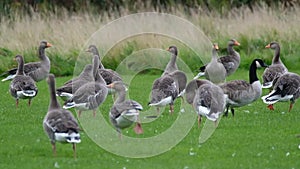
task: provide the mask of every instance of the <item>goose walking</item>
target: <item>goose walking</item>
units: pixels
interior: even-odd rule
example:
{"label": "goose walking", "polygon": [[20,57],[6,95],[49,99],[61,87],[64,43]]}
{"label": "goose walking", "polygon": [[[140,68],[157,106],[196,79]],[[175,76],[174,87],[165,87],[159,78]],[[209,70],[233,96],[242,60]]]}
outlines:
{"label": "goose walking", "polygon": [[38,89],[36,85],[34,80],[29,76],[25,75],[24,70],[24,60],[22,56],[21,55],[17,55],[14,59],[15,60],[18,62],[18,66],[16,74],[12,81],[11,81],[9,90],[11,95],[16,99],[16,107],[18,107],[19,101],[19,99],[28,99],[28,104],[30,107],[31,101],[37,94],[38,93]]}
{"label": "goose walking", "polygon": [[[237,40],[233,39],[232,39],[228,42],[228,46],[227,49],[228,55],[223,56],[218,59],[219,62],[222,63],[226,71],[226,76],[230,76],[232,74],[236,71],[240,64],[240,54],[236,51],[234,50],[233,46],[239,46],[240,44]],[[206,74],[205,73],[205,72],[207,65],[203,65],[205,66],[200,67],[200,71],[202,71],[193,79],[196,79]]]}
{"label": "goose walking", "polygon": [[57,100],[55,92],[55,78],[53,74],[50,74],[47,81],[48,83],[50,95],[50,101],[48,111],[43,121],[43,127],[45,132],[49,138],[52,145],[53,155],[56,156],[56,141],[64,143],[71,143],[73,146],[73,152],[75,159],[76,157],[76,144],[81,142],[79,131],[80,129],[77,121],[74,117],[70,111],[61,108]]}
{"label": "goose walking", "polygon": [[[78,113],[78,117],[80,117],[81,113],[81,111],[89,110],[93,110],[93,114],[95,118],[96,113],[96,109],[104,102],[108,93],[108,88],[107,90],[106,84],[104,80],[98,72],[97,70],[95,73],[95,80],[91,82],[89,82],[80,87],[73,95],[70,99],[65,102],[63,108],[66,109],[72,108],[74,107],[79,110]],[[94,61],[93,61],[96,65],[99,64],[99,58],[96,54],[94,57]]]}
{"label": "goose walking", "polygon": [[261,84],[257,76],[257,75],[256,71],[258,67],[267,67],[267,65],[260,59],[254,59],[251,64],[250,66],[249,75],[250,83],[247,82],[243,80],[235,80],[220,84],[220,86],[223,90],[226,95],[228,96],[226,100],[226,111],[224,115],[228,117],[228,109],[231,108],[232,115],[234,116],[234,107],[241,107],[243,106],[251,103],[258,99],[261,96],[262,92]]}
{"label": "goose walking", "polygon": [[300,96],[300,77],[298,74],[289,72],[282,75],[277,79],[272,91],[267,95],[262,97],[263,102],[266,104],[268,104],[270,109],[273,110],[274,110],[273,105],[274,104],[279,101],[290,101],[289,113],[291,111],[293,106],[295,102]]}
{"label": "goose walking", "polygon": [[126,92],[127,88],[125,87],[124,83],[120,81],[116,81],[108,85],[109,88],[112,88],[116,91],[117,95],[118,95],[114,104],[110,110],[109,114],[110,120],[113,125],[119,133],[120,139],[121,137],[121,131],[122,129],[130,127],[132,124],[136,122],[136,127],[135,125],[134,131],[138,134],[144,133],[143,132],[141,125],[139,121],[139,114],[142,109],[143,109],[142,105],[137,102],[133,100],[126,100]]}
{"label": "goose walking", "polygon": [[189,82],[186,88],[186,99],[188,103],[193,105],[194,108],[198,115],[198,128],[200,125],[201,121],[201,117],[204,116],[208,119],[216,123],[221,113],[223,113],[223,112],[225,108],[226,98],[224,94],[222,89],[218,86],[207,80],[191,80],[193,81]]}
{"label": "goose walking", "polygon": [[272,64],[267,68],[265,70],[262,77],[263,77],[263,83],[262,88],[271,88],[273,84],[274,79],[275,79],[279,77],[283,74],[287,72],[288,72],[288,70],[282,62],[280,58],[280,47],[279,43],[275,42],[272,42],[265,46],[267,47],[264,48],[270,48],[274,50],[274,56],[272,60]]}
{"label": "goose walking", "polygon": [[[50,71],[50,61],[48,57],[47,57],[45,53],[45,49],[52,46],[51,44],[46,41],[41,41],[39,47],[38,51],[38,55],[41,61],[39,62],[31,62],[24,65],[24,73],[29,76],[35,81],[37,82],[47,78]],[[17,68],[12,68],[14,69],[11,69],[1,75],[0,76],[9,75],[4,79],[1,80],[4,81],[5,81],[13,79],[16,76]]]}

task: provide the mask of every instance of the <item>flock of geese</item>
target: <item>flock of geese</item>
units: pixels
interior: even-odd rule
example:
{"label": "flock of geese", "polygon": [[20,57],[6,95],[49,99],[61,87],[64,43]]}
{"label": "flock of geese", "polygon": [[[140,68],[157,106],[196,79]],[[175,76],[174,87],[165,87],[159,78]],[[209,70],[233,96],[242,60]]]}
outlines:
{"label": "flock of geese", "polygon": [[[279,101],[290,101],[290,106],[289,111],[291,111],[293,105],[300,95],[300,76],[295,73],[289,72],[280,59],[280,45],[276,42],[272,42],[265,47],[276,50],[271,65],[267,66],[261,59],[254,59],[250,65],[249,72],[249,82],[242,80],[238,80],[226,81],[226,77],[232,75],[238,68],[240,64],[240,55],[233,47],[241,45],[236,39],[229,40],[227,48],[228,54],[218,58],[218,44],[213,44],[211,61],[200,68],[200,72],[194,79],[189,82],[185,73],[178,69],[176,62],[178,51],[176,46],[171,46],[167,49],[171,54],[171,58],[162,75],[153,82],[151,93],[151,98],[148,105],[156,107],[158,112],[160,107],[170,105],[170,113],[174,114],[174,103],[177,98],[186,98],[187,103],[191,104],[198,115],[198,125],[200,125],[202,116],[216,123],[223,112],[227,117],[229,109],[234,116],[234,108],[243,106],[251,103],[260,98],[266,103],[271,110],[275,110],[272,105]],[[121,139],[121,130],[130,126],[134,123],[137,123],[134,129],[137,134],[143,133],[139,118],[139,113],[143,108],[141,104],[136,101],[126,99],[127,88],[119,74],[111,69],[106,69],[102,63],[97,47],[91,44],[86,51],[92,54],[92,63],[85,66],[80,75],[66,82],[61,86],[56,88],[54,75],[50,73],[50,61],[45,53],[45,49],[53,46],[45,41],[41,41],[38,50],[39,62],[24,63],[24,58],[20,55],[14,56],[19,66],[5,72],[1,76],[8,75],[1,81],[11,80],[9,91],[16,101],[16,107],[18,107],[19,99],[28,99],[28,105],[30,106],[32,100],[38,93],[36,82],[46,79],[49,87],[50,97],[50,101],[48,111],[43,121],[43,127],[51,142],[54,156],[56,152],[55,142],[65,142],[73,144],[74,155],[76,158],[76,144],[81,142],[79,133],[80,128],[76,119],[68,109],[73,108],[77,109],[79,119],[82,111],[91,110],[96,117],[96,110],[106,99],[107,95],[117,95],[114,99],[114,103],[109,112],[109,117],[112,124],[119,133]],[[261,67],[266,67],[262,77],[264,81],[261,85],[256,70]],[[270,91],[268,95],[261,97],[262,93],[262,88],[268,88]],[[64,102],[63,106],[61,107],[56,97],[61,97]],[[206,79],[198,79],[204,75]]]}

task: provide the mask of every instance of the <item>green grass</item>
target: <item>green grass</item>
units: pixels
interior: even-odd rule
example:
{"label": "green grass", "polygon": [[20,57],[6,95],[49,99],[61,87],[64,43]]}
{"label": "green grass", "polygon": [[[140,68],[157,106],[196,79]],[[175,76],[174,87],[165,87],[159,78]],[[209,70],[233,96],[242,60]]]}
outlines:
{"label": "green grass", "polygon": [[[218,127],[212,136],[204,143],[200,145],[198,142],[200,132],[205,122],[203,122],[199,130],[196,121],[196,116],[190,123],[194,123],[188,135],[177,145],[165,153],[155,156],[147,158],[131,158],[119,156],[111,153],[100,147],[91,140],[83,130],[81,133],[82,142],[77,146],[77,159],[73,159],[72,146],[58,143],[57,146],[57,157],[53,157],[50,143],[42,128],[42,122],[48,108],[49,98],[47,83],[44,81],[38,83],[39,91],[38,96],[34,98],[31,107],[27,107],[27,101],[21,100],[18,108],[16,109],[14,100],[10,95],[8,91],[9,82],[0,83],[0,90],[2,94],[0,105],[1,114],[0,119],[1,132],[0,137],[1,146],[0,151],[0,168],[104,168],[146,168],[184,168],[189,169],[200,168],[298,168],[300,165],[299,159],[300,155],[300,151],[298,147],[300,141],[295,135],[300,134],[299,127],[300,116],[298,114],[300,110],[299,103],[296,103],[292,112],[287,113],[289,103],[279,103],[275,105],[275,111],[269,111],[260,99],[249,105],[236,109],[235,117],[222,118]],[[176,110],[174,115],[169,115],[167,107],[161,117],[151,123],[143,124],[144,134],[138,136],[134,134],[132,127],[123,131],[124,135],[140,138],[157,135],[169,128],[179,115],[178,114],[180,100],[176,100]],[[149,109],[147,105],[149,93],[151,88],[152,82],[159,75],[148,75],[142,74],[135,77],[130,84],[129,91],[130,98],[138,101],[144,106],[145,112]],[[102,114],[107,120],[109,108],[112,104],[112,99],[109,97],[100,108]],[[248,71],[241,69],[228,79],[248,79]],[[57,86],[61,85],[71,77],[57,78]],[[84,112],[83,117],[93,118],[91,112]],[[165,142],[153,142],[153,145],[163,145]],[[98,112],[96,119],[102,115]],[[118,137],[116,133],[114,139],[118,140]],[[268,92],[264,90],[264,94]],[[258,72],[261,74],[262,70]],[[179,133],[172,133],[175,135]]]}

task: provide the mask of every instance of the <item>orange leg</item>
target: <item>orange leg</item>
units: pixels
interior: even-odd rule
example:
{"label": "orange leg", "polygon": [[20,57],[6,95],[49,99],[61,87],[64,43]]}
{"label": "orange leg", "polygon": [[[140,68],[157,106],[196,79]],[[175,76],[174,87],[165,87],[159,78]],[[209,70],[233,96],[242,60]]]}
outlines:
{"label": "orange leg", "polygon": [[291,111],[293,107],[293,103],[292,102],[290,103],[289,112]]}
{"label": "orange leg", "polygon": [[274,110],[273,104],[271,104],[267,106],[270,110]]}
{"label": "orange leg", "polygon": [[170,114],[172,115],[174,112],[174,105],[170,105]]}
{"label": "orange leg", "polygon": [[93,117],[96,117],[96,110],[93,110]]}
{"label": "orange leg", "polygon": [[73,143],[73,151],[74,155],[73,153],[75,159],[76,157],[76,145],[77,144]]}
{"label": "orange leg", "polygon": [[19,101],[20,100],[16,99],[16,108],[18,108]]}
{"label": "orange leg", "polygon": [[200,128],[201,120],[201,115],[198,115],[198,128]]}
{"label": "orange leg", "polygon": [[53,156],[56,157],[56,147],[55,143],[51,143],[52,145]]}
{"label": "orange leg", "polygon": [[82,116],[81,115],[81,112],[83,111],[79,110],[78,111],[78,117]]}

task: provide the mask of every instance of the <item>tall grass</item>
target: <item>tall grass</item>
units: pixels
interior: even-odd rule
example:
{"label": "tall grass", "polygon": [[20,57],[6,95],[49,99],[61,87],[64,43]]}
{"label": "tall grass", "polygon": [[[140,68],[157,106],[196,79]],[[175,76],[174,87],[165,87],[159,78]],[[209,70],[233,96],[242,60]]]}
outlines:
{"label": "tall grass", "polygon": [[[260,7],[254,7],[254,13],[247,8],[234,9],[225,16],[215,12],[208,13],[202,12],[196,13],[192,11],[188,14],[185,13],[185,9],[178,7],[170,13],[186,19],[201,29],[212,42],[218,42],[221,49],[221,55],[226,52],[226,47],[227,41],[231,38],[235,38],[241,42],[241,46],[237,49],[241,54],[243,61],[241,67],[247,67],[251,60],[256,57],[264,58],[267,62],[271,62],[272,54],[271,50],[263,50],[265,45],[271,41],[279,41],[282,45],[282,58],[288,67],[292,67],[293,63],[299,62],[299,57],[294,57],[300,54],[299,48],[300,32],[298,28],[299,22],[300,8],[295,8],[290,11],[269,8],[264,6]],[[57,67],[64,65],[63,61],[69,62],[68,66],[74,66],[78,55],[87,41],[95,31],[117,18],[113,15],[104,14],[100,16],[95,15],[88,11],[71,15],[66,11],[60,11],[60,16],[56,15],[50,12],[46,14],[34,13],[30,16],[21,16],[16,13],[13,21],[5,17],[1,19],[0,30],[0,52],[1,60],[0,73],[15,65],[11,58],[16,54],[24,54],[26,62],[30,61],[37,60],[36,55],[37,46],[40,40],[45,39],[55,46],[47,50],[48,55],[51,59],[53,67]],[[147,41],[147,45],[164,48],[170,44],[161,44],[157,45],[157,41],[154,37]],[[116,59],[112,65],[110,60],[103,60],[110,68],[115,68],[121,60]],[[121,47],[116,51],[128,51],[128,41],[125,41],[117,47]],[[72,71],[63,69],[59,71],[51,70],[58,75],[65,75],[72,74]],[[202,63],[191,62],[189,66],[195,71]],[[185,60],[189,60],[189,52],[183,51],[180,56]],[[127,10],[123,9],[120,14],[124,16],[131,13]],[[147,11],[156,11],[150,8],[141,10],[136,12]],[[145,43],[134,43],[137,45],[145,45]],[[113,32],[118,30],[110,30]],[[116,52],[115,55],[120,55]]]}

